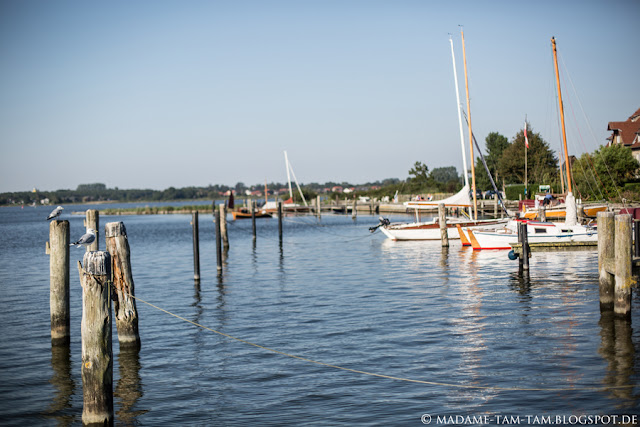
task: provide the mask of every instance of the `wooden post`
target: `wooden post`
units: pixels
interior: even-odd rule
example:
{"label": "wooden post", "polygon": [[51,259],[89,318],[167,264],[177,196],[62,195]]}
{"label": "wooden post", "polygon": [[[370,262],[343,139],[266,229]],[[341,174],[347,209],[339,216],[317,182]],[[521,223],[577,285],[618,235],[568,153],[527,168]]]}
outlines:
{"label": "wooden post", "polygon": [[632,250],[631,215],[619,215],[615,217],[615,281],[614,304],[614,313],[616,317],[630,317],[631,313],[631,285],[633,284],[632,271],[632,260],[631,256]]}
{"label": "wooden post", "polygon": [[[126,229],[123,222],[112,222],[105,225],[105,237],[106,247],[112,262],[111,266],[114,295],[114,311],[120,348],[127,347],[140,348],[140,339],[138,329],[138,316],[135,298],[135,291],[130,258],[130,249]],[[197,211],[195,217],[197,233]]]}
{"label": "wooden post", "polygon": [[447,225],[445,211],[445,206],[442,202],[438,206],[439,223],[441,238],[441,247],[449,247],[448,233],[447,229]]}
{"label": "wooden post", "polygon": [[598,232],[598,259],[599,281],[599,287],[600,309],[603,311],[613,310],[615,280],[612,272],[615,261],[615,224],[613,212],[600,212],[597,214]]}
{"label": "wooden post", "polygon": [[220,213],[220,227],[222,239],[222,242],[225,249],[229,249],[229,243],[227,229],[226,213],[227,213],[225,204],[222,204],[218,206]]}
{"label": "wooden post", "polygon": [[357,198],[354,196],[352,207],[352,218],[356,218],[357,216]]}
{"label": "wooden post", "polygon": [[282,207],[282,201],[278,200],[277,205],[278,226],[279,234],[279,240],[281,246],[282,244],[283,235],[282,224],[282,216],[283,212]]}
{"label": "wooden post", "polygon": [[321,216],[321,202],[320,197],[318,194],[316,197],[316,213],[318,218],[322,217]]}
{"label": "wooden post", "polygon": [[94,242],[86,247],[86,252],[98,251],[99,247],[99,214],[98,210],[92,209],[86,210],[85,228],[90,228],[95,230],[96,236]]}
{"label": "wooden post", "polygon": [[580,204],[577,204],[577,214],[578,224],[583,224],[584,222],[584,211],[582,203],[578,203]]}
{"label": "wooden post", "polygon": [[256,229],[256,218],[255,213],[256,207],[256,203],[255,201],[251,201],[250,207],[252,223],[252,230],[253,238],[254,242],[257,238]]}
{"label": "wooden post", "polygon": [[192,219],[191,223],[192,227],[193,243],[193,249],[194,271],[194,280],[199,282],[200,278],[200,271],[199,248],[199,227],[198,212],[192,212]]}
{"label": "wooden post", "polygon": [[113,422],[113,391],[112,382],[113,374],[111,304],[111,258],[108,252],[101,251],[85,252],[83,260],[83,267],[78,261],[78,267],[83,293],[83,305],[81,329],[82,343],[82,372],[83,405],[82,420],[83,424],[109,424]]}
{"label": "wooden post", "polygon": [[70,283],[69,275],[70,263],[70,253],[69,249],[70,233],[69,221],[54,220],[50,222],[49,248],[50,262],[50,305],[51,339],[52,345],[68,345],[70,342]]}
{"label": "wooden post", "polygon": [[219,273],[222,271],[222,246],[221,242],[220,211],[214,208],[215,222],[216,246],[217,269]]}
{"label": "wooden post", "polygon": [[494,217],[497,218],[498,216],[498,194],[494,195]]}
{"label": "wooden post", "polygon": [[528,240],[527,223],[521,223],[522,231],[522,246],[523,270],[528,273],[529,271],[529,265],[530,249],[528,244]]}

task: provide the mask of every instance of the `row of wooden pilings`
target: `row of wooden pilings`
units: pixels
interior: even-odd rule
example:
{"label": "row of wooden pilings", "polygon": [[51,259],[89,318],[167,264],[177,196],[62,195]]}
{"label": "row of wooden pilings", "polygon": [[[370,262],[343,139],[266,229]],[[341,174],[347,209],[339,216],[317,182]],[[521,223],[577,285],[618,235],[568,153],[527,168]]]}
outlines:
{"label": "row of wooden pilings", "polygon": [[[82,263],[78,262],[78,269],[82,291],[82,318],[81,322],[83,407],[82,424],[113,424],[113,365],[112,342],[112,301],[120,348],[139,349],[140,343],[133,277],[131,271],[130,252],[125,225],[121,222],[107,223],[105,227],[106,251],[98,251],[99,238],[98,227],[99,218],[97,210],[87,210],[85,226],[96,230],[96,240],[86,248]],[[70,346],[70,229],[68,220],[53,220],[50,224],[50,231],[47,252],[50,256],[50,309],[52,346]]]}
{"label": "row of wooden pilings", "polygon": [[[215,228],[216,250],[216,259],[218,275],[222,272],[223,266],[223,255],[229,248],[229,244],[227,220],[227,208],[225,204],[216,205],[214,201],[212,206]],[[197,211],[192,213],[191,226],[192,224],[193,242],[194,278],[196,282],[200,281],[199,225],[199,215]],[[280,246],[282,246],[283,233],[282,216],[282,201],[277,201],[278,232]],[[253,241],[257,241],[257,235],[255,211],[256,206],[255,201],[251,201],[250,209],[251,213],[252,231]]]}

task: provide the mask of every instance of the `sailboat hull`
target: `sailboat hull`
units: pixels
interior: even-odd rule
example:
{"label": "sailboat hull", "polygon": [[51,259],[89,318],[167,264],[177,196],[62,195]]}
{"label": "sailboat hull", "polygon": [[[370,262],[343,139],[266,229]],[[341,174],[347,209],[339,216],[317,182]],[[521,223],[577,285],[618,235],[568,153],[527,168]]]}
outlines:
{"label": "sailboat hull", "polygon": [[[435,220],[429,222],[409,223],[396,223],[381,227],[381,230],[389,239],[397,241],[418,240],[441,240],[440,225],[436,218]],[[490,220],[468,221],[461,221],[457,219],[447,219],[447,233],[449,239],[460,239],[457,226],[472,228],[497,228],[502,227],[506,224],[508,220]]]}

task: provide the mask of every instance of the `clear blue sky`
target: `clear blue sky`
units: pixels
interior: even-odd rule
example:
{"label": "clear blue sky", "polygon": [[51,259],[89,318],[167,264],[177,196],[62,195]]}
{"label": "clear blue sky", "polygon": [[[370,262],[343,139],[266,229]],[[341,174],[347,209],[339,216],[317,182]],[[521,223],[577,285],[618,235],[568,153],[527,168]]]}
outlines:
{"label": "clear blue sky", "polygon": [[605,142],[607,122],[625,120],[640,106],[639,0],[578,1],[510,1],[347,0],[129,1],[1,0],[0,5],[0,191],[75,189],[78,184],[101,182],[112,188],[161,188],[287,180],[282,150],[286,150],[301,183],[333,181],[359,183],[392,177],[404,179],[415,160],[430,167],[462,166],[449,40],[452,32],[464,104],[464,79],[459,24],[464,26],[474,131],[481,145],[489,132],[496,131],[511,139],[522,128],[525,117],[553,148],[560,149],[550,39],[557,37],[563,83],[571,155],[593,150]]}

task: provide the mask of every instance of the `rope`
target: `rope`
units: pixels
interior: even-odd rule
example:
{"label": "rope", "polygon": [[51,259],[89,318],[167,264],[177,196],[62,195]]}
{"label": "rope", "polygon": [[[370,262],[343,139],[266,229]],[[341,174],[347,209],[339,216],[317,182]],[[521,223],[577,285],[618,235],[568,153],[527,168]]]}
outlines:
{"label": "rope", "polygon": [[400,377],[353,369],[318,361],[304,357],[294,355],[264,346],[221,332],[187,319],[139,298],[133,295],[127,294],[132,298],[176,318],[201,328],[233,340],[264,350],[287,357],[314,364],[343,371],[376,377],[406,382],[437,386],[465,389],[492,390],[499,391],[547,391],[551,392],[562,391],[600,391],[618,389],[627,389],[635,387],[634,385],[611,386],[591,387],[570,387],[548,388],[532,388],[504,387],[471,385],[421,380]]}

